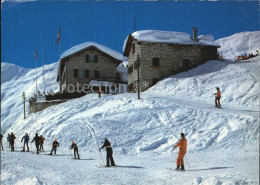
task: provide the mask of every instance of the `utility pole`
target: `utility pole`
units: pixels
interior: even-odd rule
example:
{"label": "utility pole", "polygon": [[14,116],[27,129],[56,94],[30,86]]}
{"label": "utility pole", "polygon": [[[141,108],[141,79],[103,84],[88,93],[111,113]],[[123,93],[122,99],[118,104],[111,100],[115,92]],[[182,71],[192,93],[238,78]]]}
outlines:
{"label": "utility pole", "polygon": [[141,86],[140,81],[140,68],[139,70],[140,66],[140,58],[138,53],[138,58],[137,63],[138,69],[137,73],[138,71],[138,101],[140,98],[140,84]]}
{"label": "utility pole", "polygon": [[25,92],[23,92],[23,96],[24,104],[24,121],[26,118],[25,107],[25,103],[26,97]]}

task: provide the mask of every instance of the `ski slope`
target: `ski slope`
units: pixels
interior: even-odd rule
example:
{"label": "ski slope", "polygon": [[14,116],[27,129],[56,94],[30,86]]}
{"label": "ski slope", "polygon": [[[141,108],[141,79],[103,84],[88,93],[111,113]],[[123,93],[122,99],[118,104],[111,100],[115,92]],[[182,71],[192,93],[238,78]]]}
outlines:
{"label": "ski slope", "polygon": [[[166,78],[140,95],[141,99],[137,101],[137,94],[128,93],[114,96],[104,94],[101,99],[95,94],[90,94],[46,109],[35,114],[30,115],[26,120],[18,119],[13,124],[6,126],[6,133],[14,132],[17,137],[16,148],[21,151],[20,139],[26,131],[32,138],[36,132],[46,137],[45,152],[39,155],[28,153],[4,151],[1,156],[2,160],[1,184],[117,184],[198,184],[202,185],[229,184],[259,184],[259,73],[260,57],[256,57],[246,61],[239,62],[225,61],[210,61],[189,71]],[[180,132],[185,132],[188,142],[188,151],[185,158],[186,172],[178,172],[166,169],[168,167],[175,168],[175,162],[178,151],[172,147],[178,140]],[[104,138],[108,138],[114,150],[114,158],[118,167],[109,169],[95,167],[103,163],[98,148],[97,143],[101,145]],[[71,156],[69,149],[72,139],[78,144],[82,161],[70,160]],[[222,109],[214,108],[214,94],[218,85],[222,93]],[[59,141],[58,156],[43,155],[50,151],[52,142],[56,137]],[[7,107],[6,103],[1,107]]]}

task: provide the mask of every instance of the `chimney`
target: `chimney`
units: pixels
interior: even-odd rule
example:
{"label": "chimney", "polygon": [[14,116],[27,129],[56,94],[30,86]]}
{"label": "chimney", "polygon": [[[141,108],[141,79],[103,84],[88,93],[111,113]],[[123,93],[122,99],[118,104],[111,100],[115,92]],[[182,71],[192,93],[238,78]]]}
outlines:
{"label": "chimney", "polygon": [[192,38],[194,41],[198,41],[197,34],[197,27],[193,27],[192,30],[193,28],[193,34]]}

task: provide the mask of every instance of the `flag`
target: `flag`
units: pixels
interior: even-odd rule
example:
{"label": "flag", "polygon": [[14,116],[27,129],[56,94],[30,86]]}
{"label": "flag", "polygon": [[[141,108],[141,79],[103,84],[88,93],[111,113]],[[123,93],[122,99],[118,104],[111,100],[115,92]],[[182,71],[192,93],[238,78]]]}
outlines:
{"label": "flag", "polygon": [[56,45],[58,45],[58,43],[60,39],[60,26],[59,29],[57,37]]}
{"label": "flag", "polygon": [[37,59],[37,48],[35,51],[35,59]]}

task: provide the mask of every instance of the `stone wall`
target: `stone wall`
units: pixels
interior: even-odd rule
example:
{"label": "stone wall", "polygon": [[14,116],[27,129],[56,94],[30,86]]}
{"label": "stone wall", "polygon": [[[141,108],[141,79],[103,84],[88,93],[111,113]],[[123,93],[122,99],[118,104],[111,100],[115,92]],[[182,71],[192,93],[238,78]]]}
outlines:
{"label": "stone wall", "polygon": [[[180,45],[164,43],[147,43],[143,42],[139,43],[132,41],[135,45],[135,51],[133,54],[133,47],[131,50],[129,57],[129,63],[128,67],[131,67],[137,59],[138,53],[140,58],[140,66],[141,92],[152,86],[156,80],[160,80],[171,75],[179,73],[192,68],[203,63],[208,60],[217,59],[217,47],[212,47],[197,45]],[[128,83],[130,92],[133,84],[137,79],[137,68],[134,68],[132,73],[128,75]],[[153,58],[159,58],[160,66],[157,67],[153,66]],[[144,82],[148,83],[149,87],[144,87]]]}
{"label": "stone wall", "polygon": [[54,100],[56,101],[51,101],[37,102],[31,103],[29,107],[29,114],[35,113],[43,110],[51,106],[60,104],[61,103],[68,101],[66,100]]}
{"label": "stone wall", "polygon": [[[78,83],[82,85],[87,84],[88,84],[91,79],[94,79],[94,70],[98,70],[100,75],[99,79],[103,79],[110,80],[108,79],[117,80],[118,76],[116,69],[117,65],[121,62],[117,60],[108,55],[93,47],[91,47],[86,50],[72,56],[66,59],[65,66],[66,66],[65,77],[66,84],[65,87],[69,85],[70,84],[76,85],[78,81]],[[89,78],[82,78],[84,79],[74,77],[74,69],[85,70],[89,70]],[[93,56],[97,55],[98,57],[98,61],[97,63],[93,62],[86,62],[86,56],[88,55],[93,55]]]}

